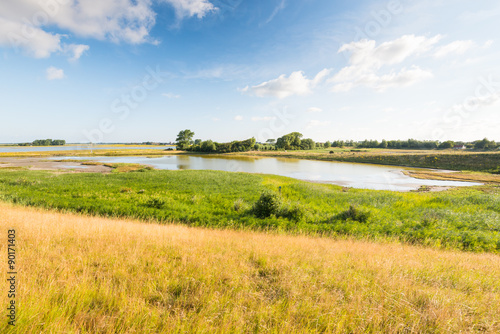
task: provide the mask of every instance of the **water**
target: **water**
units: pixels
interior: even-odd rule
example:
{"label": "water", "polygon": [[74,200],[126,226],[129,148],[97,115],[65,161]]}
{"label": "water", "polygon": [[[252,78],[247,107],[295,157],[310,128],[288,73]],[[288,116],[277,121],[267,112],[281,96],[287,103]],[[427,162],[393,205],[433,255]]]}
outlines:
{"label": "water", "polygon": [[0,153],[19,152],[30,152],[53,151],[61,151],[82,150],[86,150],[119,149],[163,149],[163,150],[174,147],[170,146],[151,146],[147,147],[141,146],[94,146],[90,147],[89,145],[72,145],[70,146],[3,146],[5,147],[0,146]]}
{"label": "water", "polygon": [[479,183],[417,179],[407,176],[401,172],[406,168],[376,165],[336,162],[329,162],[282,158],[263,158],[235,157],[174,155],[156,158],[136,157],[83,157],[79,158],[71,157],[65,157],[70,159],[93,160],[112,163],[136,163],[150,165],[158,169],[173,170],[184,170],[188,169],[199,170],[217,170],[233,172],[259,173],[280,175],[302,180],[324,183],[330,183],[348,187],[367,189],[402,191],[417,190],[421,185],[432,186],[465,186],[480,185]]}

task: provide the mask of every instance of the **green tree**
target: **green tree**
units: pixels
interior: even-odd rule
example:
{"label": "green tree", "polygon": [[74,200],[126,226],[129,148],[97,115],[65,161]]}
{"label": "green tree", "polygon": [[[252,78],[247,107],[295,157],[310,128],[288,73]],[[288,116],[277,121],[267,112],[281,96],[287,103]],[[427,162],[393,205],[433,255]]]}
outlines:
{"label": "green tree", "polygon": [[208,141],[203,141],[201,144],[201,150],[204,152],[215,152],[217,148],[216,147],[215,143],[211,140],[206,140]]}
{"label": "green tree", "polygon": [[192,141],[193,135],[194,137],[194,132],[188,129],[180,131],[176,139],[176,148],[179,150],[185,150],[188,148]]}
{"label": "green tree", "polygon": [[453,141],[446,141],[444,142],[443,142],[439,145],[439,149],[446,149],[453,148],[455,144]]}

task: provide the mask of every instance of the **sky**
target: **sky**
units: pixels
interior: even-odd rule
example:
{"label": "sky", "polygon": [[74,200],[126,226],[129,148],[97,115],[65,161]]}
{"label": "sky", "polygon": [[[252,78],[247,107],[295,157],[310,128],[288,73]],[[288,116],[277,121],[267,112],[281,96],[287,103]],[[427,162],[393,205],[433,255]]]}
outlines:
{"label": "sky", "polygon": [[41,138],[64,139],[71,143],[112,142],[174,141],[179,130],[189,129],[195,132],[195,138],[222,142],[255,137],[260,143],[296,131],[316,141],[383,139],[459,140],[470,141],[485,138],[500,141],[500,5],[497,0],[392,0],[386,1],[290,0],[18,0],[0,1],[0,143],[28,142]]}

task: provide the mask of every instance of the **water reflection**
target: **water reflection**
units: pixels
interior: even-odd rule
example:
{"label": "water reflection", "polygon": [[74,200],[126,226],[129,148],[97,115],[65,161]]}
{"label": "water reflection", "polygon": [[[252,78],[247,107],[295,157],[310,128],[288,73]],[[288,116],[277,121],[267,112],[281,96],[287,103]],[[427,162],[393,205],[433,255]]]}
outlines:
{"label": "water reflection", "polygon": [[[92,158],[84,157],[80,159],[90,159],[105,162],[121,162],[147,164],[159,169],[176,170],[192,169],[197,170],[218,170],[232,172],[239,172],[273,174],[304,180],[325,183],[329,183],[356,188],[386,190],[405,191],[417,189],[422,185],[433,186],[462,186],[479,185],[475,183],[451,181],[423,180],[413,178],[403,174],[404,168],[387,166],[336,162],[314,161],[309,160],[278,158],[262,158],[211,156],[196,156],[180,155],[153,158],[139,157],[98,157]],[[73,159],[74,157],[67,157]]]}

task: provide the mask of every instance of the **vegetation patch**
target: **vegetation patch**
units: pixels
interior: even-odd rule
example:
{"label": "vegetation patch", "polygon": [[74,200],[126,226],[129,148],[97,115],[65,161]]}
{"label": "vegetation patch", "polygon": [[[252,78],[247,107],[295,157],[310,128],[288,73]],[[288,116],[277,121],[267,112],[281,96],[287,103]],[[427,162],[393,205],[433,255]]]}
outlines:
{"label": "vegetation patch", "polygon": [[0,171],[0,199],[21,204],[105,216],[135,218],[160,222],[177,222],[197,226],[278,231],[313,235],[350,236],[358,238],[389,239],[444,248],[452,248],[473,251],[500,252],[500,186],[491,186],[457,188],[442,192],[400,193],[396,192],[352,189],[346,190],[339,186],[306,182],[280,176],[193,170],[175,171],[136,169],[129,172],[103,174],[97,173],[59,174],[46,171]]}

